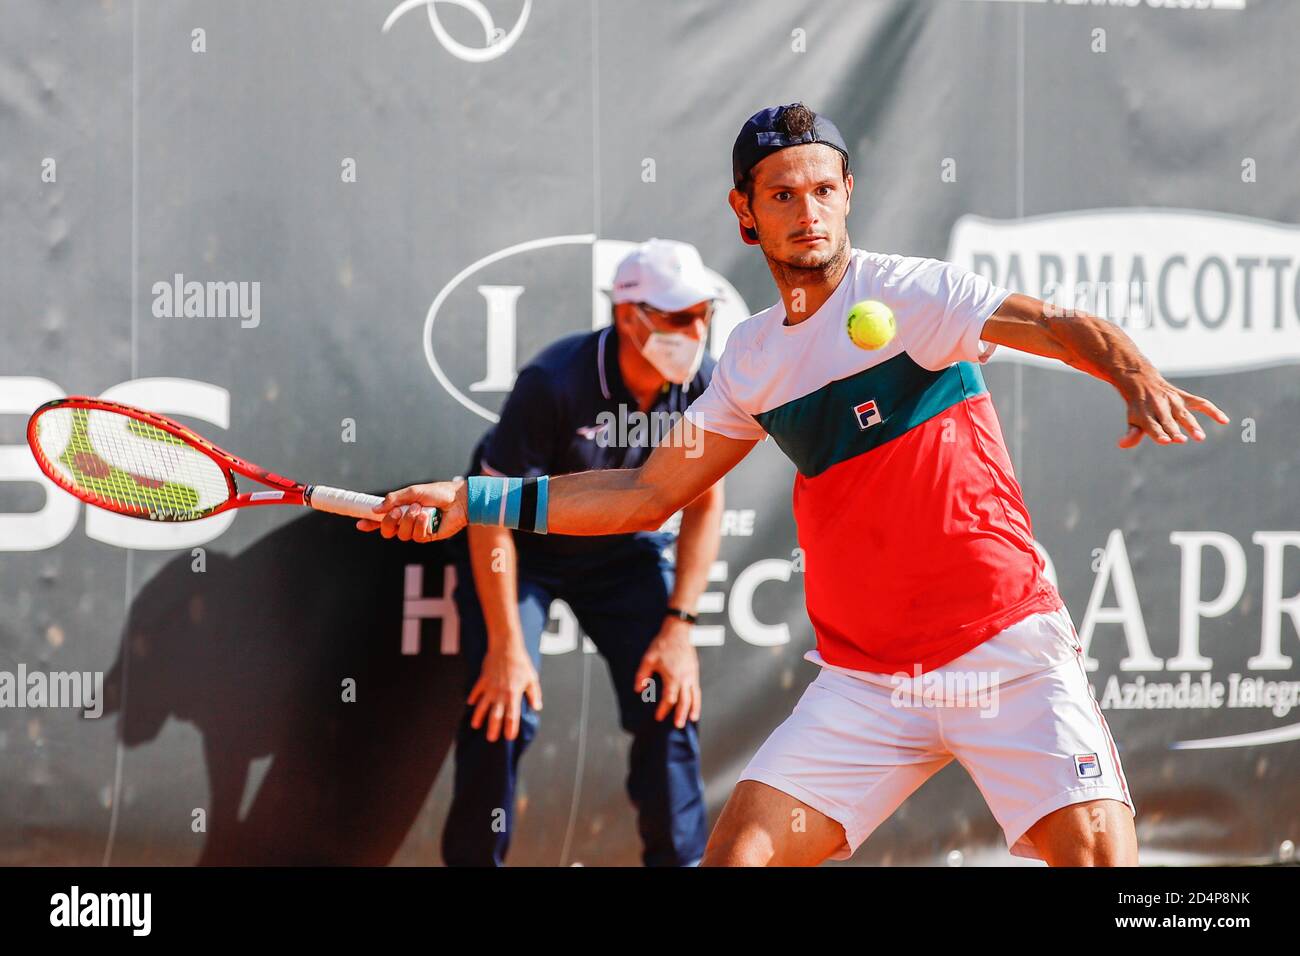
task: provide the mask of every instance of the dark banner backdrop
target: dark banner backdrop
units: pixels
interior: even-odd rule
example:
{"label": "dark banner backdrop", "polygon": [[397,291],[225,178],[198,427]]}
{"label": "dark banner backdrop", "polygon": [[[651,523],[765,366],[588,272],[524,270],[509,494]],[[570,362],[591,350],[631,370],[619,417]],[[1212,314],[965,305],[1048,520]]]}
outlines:
{"label": "dark banner backdrop", "polygon": [[[857,247],[949,258],[1030,294],[1079,302],[1120,322],[1179,384],[1215,399],[1234,419],[1200,447],[1116,449],[1124,412],[1112,390],[1071,370],[998,357],[986,372],[1045,555],[1087,647],[1094,689],[1122,749],[1146,862],[1286,859],[1300,833],[1300,382],[1300,183],[1292,173],[1300,132],[1291,87],[1300,6],[1279,0],[1114,3],[533,0],[10,3],[0,54],[0,672],[103,672],[105,715],[7,700],[0,714],[0,863],[435,863],[449,791],[450,742],[462,692],[445,550],[362,537],[344,520],[269,509],[169,529],[90,512],[40,479],[22,440],[27,413],[59,394],[98,394],[176,414],[237,454],[292,476],[373,491],[460,473],[523,362],[554,337],[607,322],[601,288],[628,243],[659,235],[693,242],[732,292],[709,345],[718,354],[732,325],[776,299],[762,256],[739,242],[727,200],[731,138],[753,110],[798,99],[835,118],[856,154],[851,236]],[[767,442],[729,477],[724,541],[697,631],[706,697],[701,731],[710,811],[718,812],[745,762],[814,677],[790,503],[793,467]],[[636,864],[640,852],[623,785],[627,748],[604,667],[559,603],[545,644],[543,733],[526,759],[513,864]],[[968,776],[951,764],[874,834],[854,864],[1008,863],[1002,835]],[[230,294],[192,300],[188,283]],[[871,566],[859,568],[869,615]]]}

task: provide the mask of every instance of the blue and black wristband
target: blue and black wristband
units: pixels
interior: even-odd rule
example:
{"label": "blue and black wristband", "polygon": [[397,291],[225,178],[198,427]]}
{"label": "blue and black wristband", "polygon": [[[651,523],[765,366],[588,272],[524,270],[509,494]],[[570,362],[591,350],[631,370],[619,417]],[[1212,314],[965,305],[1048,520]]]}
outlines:
{"label": "blue and black wristband", "polygon": [[547,532],[548,476],[533,478],[513,478],[489,476],[474,476],[467,479],[467,510],[469,523],[504,527],[542,534]]}

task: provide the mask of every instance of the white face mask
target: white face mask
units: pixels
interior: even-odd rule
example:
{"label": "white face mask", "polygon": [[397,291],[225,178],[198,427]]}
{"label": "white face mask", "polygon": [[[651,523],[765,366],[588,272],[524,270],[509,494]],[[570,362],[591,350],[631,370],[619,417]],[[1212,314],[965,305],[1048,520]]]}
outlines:
{"label": "white face mask", "polygon": [[691,380],[700,367],[704,354],[704,341],[680,332],[666,332],[658,330],[648,321],[639,306],[636,312],[641,321],[651,328],[651,333],[640,349],[641,353],[660,374],[669,382],[680,385]]}

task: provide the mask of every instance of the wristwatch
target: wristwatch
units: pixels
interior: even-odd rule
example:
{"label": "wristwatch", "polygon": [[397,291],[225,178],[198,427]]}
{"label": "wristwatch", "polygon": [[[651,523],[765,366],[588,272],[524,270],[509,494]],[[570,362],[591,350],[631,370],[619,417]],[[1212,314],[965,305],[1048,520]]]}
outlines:
{"label": "wristwatch", "polygon": [[698,615],[675,607],[669,606],[666,611],[666,616],[684,621],[691,624],[696,624],[698,620]]}

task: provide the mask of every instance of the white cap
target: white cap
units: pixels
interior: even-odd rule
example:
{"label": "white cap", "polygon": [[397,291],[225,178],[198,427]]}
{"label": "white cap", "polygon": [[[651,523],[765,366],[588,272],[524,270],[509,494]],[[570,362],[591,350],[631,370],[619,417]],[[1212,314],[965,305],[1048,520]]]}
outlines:
{"label": "white cap", "polygon": [[723,291],[718,281],[708,274],[697,249],[689,243],[653,238],[638,246],[621,261],[616,271],[610,295],[612,302],[644,302],[662,311],[679,311],[703,301],[721,298]]}

